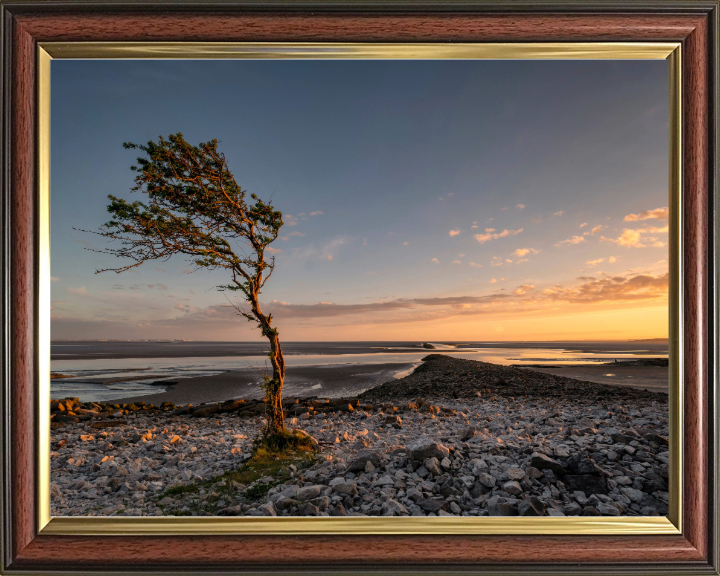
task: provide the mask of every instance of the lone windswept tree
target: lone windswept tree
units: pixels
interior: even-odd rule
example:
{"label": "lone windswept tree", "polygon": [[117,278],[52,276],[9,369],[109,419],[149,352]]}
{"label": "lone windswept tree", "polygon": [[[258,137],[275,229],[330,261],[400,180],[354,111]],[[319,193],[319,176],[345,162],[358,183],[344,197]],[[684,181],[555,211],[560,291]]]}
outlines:
{"label": "lone windswept tree", "polygon": [[283,223],[281,212],[251,193],[252,205],[247,202],[246,191],[241,189],[229,169],[224,155],[217,150],[218,140],[213,140],[193,147],[178,133],[141,145],[125,142],[125,149],[138,149],[145,153],[131,169],[137,173],[132,191],[147,194],[148,202],[130,202],[110,195],[108,210],[113,216],[96,234],[121,242],[121,247],[100,250],[115,256],[132,260],[129,265],[95,271],[120,273],[154,260],[165,260],[177,254],[183,255],[197,266],[209,269],[227,269],[233,283],[218,288],[241,292],[250,307],[250,312],[240,311],[249,320],[255,322],[270,345],[269,357],[272,367],[272,378],[265,377],[267,424],[265,433],[269,435],[284,432],[284,423],[281,396],[285,373],[285,365],[277,330],[272,324],[272,314],[262,313],[259,299],[262,289],[274,270],[275,262],[273,255],[267,256],[268,247],[277,237]]}

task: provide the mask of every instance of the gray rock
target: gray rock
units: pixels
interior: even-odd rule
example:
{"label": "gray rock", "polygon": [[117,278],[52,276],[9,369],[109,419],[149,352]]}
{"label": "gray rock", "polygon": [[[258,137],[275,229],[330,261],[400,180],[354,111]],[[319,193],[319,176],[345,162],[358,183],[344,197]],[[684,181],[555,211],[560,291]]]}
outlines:
{"label": "gray rock", "polygon": [[382,515],[394,516],[409,515],[407,508],[395,500],[393,499],[389,499],[383,504],[382,509]]}
{"label": "gray rock", "polygon": [[507,482],[502,485],[502,489],[506,492],[511,495],[518,495],[523,491],[521,485],[516,481],[512,480]]}
{"label": "gray rock", "polygon": [[327,487],[319,485],[315,485],[313,486],[309,486],[298,489],[296,495],[296,499],[302,501],[308,501],[315,498],[319,496],[322,490],[323,490]]}
{"label": "gray rock", "polygon": [[566,516],[575,516],[580,515],[582,511],[582,507],[578,503],[574,502],[570,502],[564,506],[563,511]]}
{"label": "gray rock", "polygon": [[333,485],[332,486],[334,492],[350,495],[353,496],[358,494],[357,485],[351,482],[340,482]]}
{"label": "gray rock", "polygon": [[337,504],[331,508],[329,512],[330,516],[347,516],[348,514],[347,510],[345,508],[342,503]]}
{"label": "gray rock", "polygon": [[567,461],[566,467],[568,474],[581,475],[587,475],[589,474],[598,476],[611,477],[611,474],[598,466],[589,456],[586,451],[572,455]]}
{"label": "gray rock", "polygon": [[425,460],[423,464],[427,470],[436,476],[440,476],[442,473],[438,459],[436,457],[432,457]]}
{"label": "gray rock", "polygon": [[255,515],[260,516],[277,516],[276,512],[274,508],[271,503],[267,503],[261,505],[257,507]]}
{"label": "gray rock", "polygon": [[319,511],[318,507],[313,504],[307,502],[302,504],[298,508],[299,514],[303,516],[311,516],[318,515]]}
{"label": "gray rock", "polygon": [[560,463],[541,453],[532,453],[530,465],[539,470],[551,470],[556,476],[561,477],[565,475],[565,468]]}
{"label": "gray rock", "polygon": [[639,490],[633,488],[627,487],[620,488],[620,492],[631,500],[632,502],[637,503],[641,502],[646,495],[645,493]]}
{"label": "gray rock", "polygon": [[511,467],[506,472],[506,474],[510,480],[514,480],[518,481],[523,479],[526,474],[523,470],[519,468]]}
{"label": "gray rock", "polygon": [[381,459],[379,454],[377,452],[368,450],[361,450],[353,460],[349,464],[347,468],[347,472],[366,471],[368,461],[375,468],[379,467]]}
{"label": "gray rock", "polygon": [[419,461],[424,461],[430,458],[434,457],[440,460],[449,456],[449,449],[440,443],[425,439],[416,441],[406,446],[407,454],[409,459]]}
{"label": "gray rock", "polygon": [[617,507],[616,507],[611,504],[601,502],[596,505],[596,509],[604,516],[619,516],[620,512]]}
{"label": "gray rock", "polygon": [[429,499],[422,497],[417,500],[416,503],[419,506],[424,510],[428,512],[436,512],[441,509],[447,507],[447,503],[443,500],[439,500]]}
{"label": "gray rock", "polygon": [[518,504],[518,512],[520,516],[543,516],[545,513],[545,504],[541,500],[534,496],[532,496],[525,500],[521,500]]}
{"label": "gray rock", "polygon": [[492,488],[496,485],[496,481],[494,477],[487,473],[484,472],[478,475],[478,482],[488,488]]}
{"label": "gray rock", "polygon": [[518,506],[514,505],[504,502],[496,502],[488,505],[488,512],[490,516],[519,516]]}

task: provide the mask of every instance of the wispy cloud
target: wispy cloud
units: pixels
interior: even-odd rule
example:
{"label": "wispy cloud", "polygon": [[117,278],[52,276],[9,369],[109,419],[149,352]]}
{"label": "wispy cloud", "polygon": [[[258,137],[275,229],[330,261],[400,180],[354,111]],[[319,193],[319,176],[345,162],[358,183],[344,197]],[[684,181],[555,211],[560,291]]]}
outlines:
{"label": "wispy cloud", "polygon": [[310,215],[311,216],[323,215],[325,213],[321,211],[313,211],[315,212],[311,212]]}
{"label": "wispy cloud", "polygon": [[497,233],[495,229],[491,228],[485,229],[485,234],[477,234],[473,237],[480,243],[484,243],[488,241],[506,237],[516,235],[522,232],[523,228],[516,230],[511,230],[505,229],[501,232]]}
{"label": "wispy cloud", "polygon": [[612,302],[661,299],[667,297],[669,276],[667,273],[660,276],[654,276],[646,274],[637,275],[627,278],[622,276],[592,280],[574,288],[565,288],[561,286],[557,286],[543,290],[543,295],[554,301],[562,301],[570,303],[591,303]]}
{"label": "wispy cloud", "polygon": [[555,212],[554,215],[559,217],[565,214],[565,211],[561,210],[562,211]]}
{"label": "wispy cloud", "polygon": [[669,207],[663,207],[654,209],[643,211],[637,214],[629,214],[625,216],[624,221],[635,221],[652,219],[667,220],[669,216]]}
{"label": "wispy cloud", "polygon": [[535,289],[535,285],[519,285],[512,293],[515,295],[523,295]]}
{"label": "wispy cloud", "polygon": [[516,207],[517,208],[521,210],[525,208],[527,206],[523,204],[517,204]]}
{"label": "wispy cloud", "polygon": [[455,230],[450,230],[449,233],[450,236],[456,236],[460,234],[462,232],[458,229],[453,229]]}
{"label": "wispy cloud", "polygon": [[559,242],[554,245],[556,246],[573,245],[581,243],[586,241],[584,237],[582,236],[577,236],[577,235],[567,239]]}
{"label": "wispy cloud", "polygon": [[439,263],[439,260],[436,258],[432,258],[431,262],[435,263]]}
{"label": "wispy cloud", "polygon": [[515,255],[522,258],[523,257],[531,253],[533,254],[537,254],[541,251],[535,249],[529,248],[523,248],[513,251]]}

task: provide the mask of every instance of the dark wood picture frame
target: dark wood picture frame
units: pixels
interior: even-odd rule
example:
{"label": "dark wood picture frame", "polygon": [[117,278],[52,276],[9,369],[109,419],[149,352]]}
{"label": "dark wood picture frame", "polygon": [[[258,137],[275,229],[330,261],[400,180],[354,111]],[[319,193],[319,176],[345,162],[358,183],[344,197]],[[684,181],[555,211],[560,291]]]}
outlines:
{"label": "dark wood picture frame", "polygon": [[[3,573],[161,572],[405,573],[442,572],[718,574],[717,301],[717,157],[718,1],[619,2],[550,4],[510,3],[396,3],[300,4],[288,1],[276,3],[82,2],[28,2],[2,1],[2,225],[2,441],[2,569]],[[440,42],[525,42],[656,41],[682,43],[682,207],[684,340],[683,344],[683,530],[681,535],[609,536],[499,536],[485,535],[387,536],[54,536],[38,533],[36,504],[37,366],[37,179],[36,164],[37,122],[36,52],[38,42],[55,41]]]}

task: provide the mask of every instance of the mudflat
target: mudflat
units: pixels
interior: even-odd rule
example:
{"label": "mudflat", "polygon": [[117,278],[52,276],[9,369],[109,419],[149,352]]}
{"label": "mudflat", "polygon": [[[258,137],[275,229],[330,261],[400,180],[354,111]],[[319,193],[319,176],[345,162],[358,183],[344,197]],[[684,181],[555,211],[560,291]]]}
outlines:
{"label": "mudflat", "polygon": [[[288,367],[283,392],[284,397],[307,397],[311,396],[332,397],[354,396],[381,383],[393,380],[395,374],[412,367],[412,363],[379,363],[377,364],[355,364],[341,365]],[[159,405],[165,402],[171,402],[178,405],[220,402],[231,399],[250,399],[262,397],[263,393],[260,387],[262,380],[262,374],[256,370],[247,369],[227,371],[216,375],[174,380],[178,384],[171,385],[166,391],[156,394],[130,397],[112,401],[119,404],[140,401]]]}

